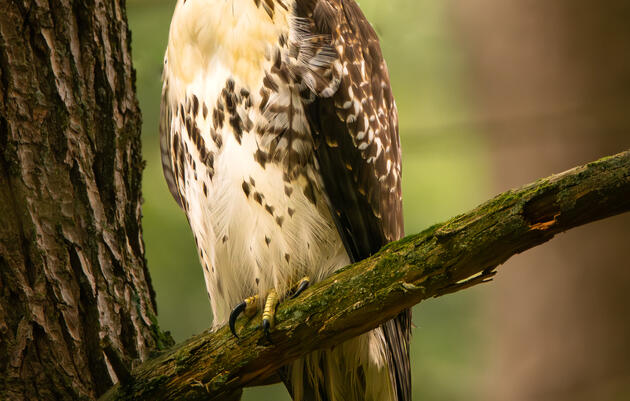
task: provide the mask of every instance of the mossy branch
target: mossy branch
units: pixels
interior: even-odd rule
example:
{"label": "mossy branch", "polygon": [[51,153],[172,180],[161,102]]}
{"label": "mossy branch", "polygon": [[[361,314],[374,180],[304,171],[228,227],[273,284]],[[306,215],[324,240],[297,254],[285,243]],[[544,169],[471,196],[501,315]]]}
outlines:
{"label": "mossy branch", "polygon": [[247,322],[242,318],[237,325],[241,339],[235,339],[225,327],[215,332],[206,332],[172,348],[136,369],[130,384],[113,388],[102,400],[134,399],[139,400],[220,400],[242,387],[273,381],[274,372],[283,365],[311,351],[332,346],[374,328],[422,300],[454,292],[489,280],[495,273],[494,269],[512,256],[543,243],[568,229],[630,210],[630,150],[501,194],[469,212],[388,245],[374,256],[345,268],[325,281],[313,286],[297,299],[282,303],[278,308],[275,328],[272,333],[273,344],[267,344],[262,335],[259,316]]}

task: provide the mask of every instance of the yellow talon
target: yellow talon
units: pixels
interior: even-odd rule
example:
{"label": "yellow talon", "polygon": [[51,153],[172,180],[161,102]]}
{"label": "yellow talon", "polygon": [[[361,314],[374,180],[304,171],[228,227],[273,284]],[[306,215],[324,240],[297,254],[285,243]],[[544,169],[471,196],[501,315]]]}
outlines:
{"label": "yellow talon", "polygon": [[278,297],[277,293],[275,289],[271,289],[267,296],[265,305],[263,313],[263,321],[267,320],[272,328],[274,324],[275,309],[278,303]]}
{"label": "yellow talon", "polygon": [[244,300],[245,304],[244,315],[248,317],[248,318],[252,318],[257,312],[258,310],[258,301],[259,297],[260,296],[256,295],[255,296],[249,297]]}
{"label": "yellow talon", "polygon": [[264,333],[266,338],[271,342],[270,333],[269,335],[270,330],[274,325],[275,312],[278,301],[278,296],[276,290],[272,288],[269,292],[267,296],[263,313],[263,322],[262,324]]}
{"label": "yellow talon", "polygon": [[291,297],[291,299],[293,299],[300,295],[309,285],[310,283],[310,279],[307,275],[300,280],[296,286],[296,289],[294,293]]}
{"label": "yellow talon", "polygon": [[[262,325],[265,337],[271,342],[270,331],[274,326],[275,322],[275,316],[276,308],[279,302],[279,298],[276,290],[272,288],[267,295],[262,316]],[[259,295],[255,295],[247,298],[233,309],[229,318],[229,327],[234,336],[238,338],[235,327],[236,320],[240,313],[242,313],[249,318],[255,316],[258,311],[259,301]],[[311,279],[307,276],[301,279],[295,286],[295,291],[291,297],[292,299],[296,297],[308,287]]]}
{"label": "yellow talon", "polygon": [[238,338],[235,327],[236,320],[240,313],[244,313],[247,317],[251,318],[257,313],[258,307],[258,295],[256,295],[246,299],[235,307],[232,311],[229,318],[229,327],[233,335]]}

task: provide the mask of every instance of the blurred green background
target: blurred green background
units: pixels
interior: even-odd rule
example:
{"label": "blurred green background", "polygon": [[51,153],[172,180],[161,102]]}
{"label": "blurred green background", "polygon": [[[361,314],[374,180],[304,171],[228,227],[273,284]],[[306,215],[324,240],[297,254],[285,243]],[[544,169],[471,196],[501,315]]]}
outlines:
{"label": "blurred green background", "polygon": [[[430,0],[399,0],[395,1],[361,0],[360,5],[380,36],[398,106],[403,152],[403,183],[406,232],[413,233],[473,207],[490,195],[488,156],[483,137],[464,122],[470,119],[469,105],[463,72],[466,68],[462,52],[449,29],[445,2]],[[162,63],[174,1],[128,0],[128,16],[132,34],[133,61],[137,74],[137,89],[143,116],[143,155],[147,162],[143,184],[143,224],[146,253],[157,297],[159,321],[162,328],[170,331],[178,342],[209,327],[211,316],[200,266],[186,219],[171,197],[162,176],[158,137],[158,126]],[[483,355],[480,327],[473,312],[479,303],[479,289],[474,289],[423,303],[414,309],[413,321],[415,326],[411,351],[414,400],[477,400],[475,388]],[[282,384],[263,388],[247,389],[243,400],[290,400]]]}

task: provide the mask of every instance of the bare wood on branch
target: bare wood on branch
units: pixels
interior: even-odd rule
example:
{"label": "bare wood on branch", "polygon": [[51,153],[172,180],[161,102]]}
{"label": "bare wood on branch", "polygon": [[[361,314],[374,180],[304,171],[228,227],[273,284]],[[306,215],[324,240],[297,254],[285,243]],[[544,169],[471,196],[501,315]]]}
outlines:
{"label": "bare wood on branch", "polygon": [[550,240],[557,234],[577,226],[625,212],[630,211],[630,151],[626,151],[504,193],[468,212],[389,245],[372,257],[345,268],[325,281],[314,286],[298,298],[280,305],[272,335],[273,345],[263,339],[259,316],[247,321],[240,319],[237,326],[241,339],[235,339],[226,327],[214,332],[206,332],[182,343],[142,365],[133,372],[133,382],[124,386],[116,386],[102,400],[142,399],[220,400],[242,387],[260,384],[273,379],[276,370],[287,363],[311,351],[332,346],[372,329],[422,300],[458,291],[489,280],[495,273],[495,269],[512,256]]}

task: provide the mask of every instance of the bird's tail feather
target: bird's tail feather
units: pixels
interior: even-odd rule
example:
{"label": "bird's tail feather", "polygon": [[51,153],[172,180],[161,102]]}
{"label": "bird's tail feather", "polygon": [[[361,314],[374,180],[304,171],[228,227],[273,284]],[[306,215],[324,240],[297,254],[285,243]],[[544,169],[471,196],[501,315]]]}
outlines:
{"label": "bird's tail feather", "polygon": [[397,401],[398,399],[392,378],[391,358],[388,357],[389,348],[382,327],[372,331],[337,346],[331,349],[316,351],[284,368],[281,375],[293,401]]}

